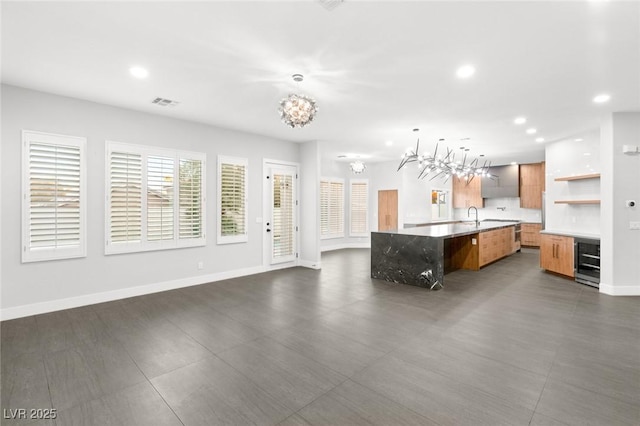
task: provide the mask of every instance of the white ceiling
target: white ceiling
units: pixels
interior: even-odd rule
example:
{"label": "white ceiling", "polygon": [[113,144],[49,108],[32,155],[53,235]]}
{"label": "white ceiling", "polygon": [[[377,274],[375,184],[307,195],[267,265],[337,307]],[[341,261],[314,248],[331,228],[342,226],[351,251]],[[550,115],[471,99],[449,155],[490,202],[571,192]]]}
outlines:
{"label": "white ceiling", "polygon": [[[2,81],[9,84],[299,142],[320,140],[324,157],[333,159],[342,154],[359,154],[372,161],[398,159],[407,147],[415,145],[414,127],[420,127],[421,146],[429,147],[442,137],[450,148],[469,147],[471,156],[483,154],[495,163],[536,161],[543,158],[544,145],[533,141],[538,136],[550,142],[594,134],[602,115],[614,111],[640,110],[640,2],[368,2],[347,0],[331,11],[316,1],[278,2],[43,2],[2,2]],[[320,109],[316,120],[304,129],[291,129],[279,122],[278,103],[291,90],[315,97]],[[478,72],[465,81],[455,77],[456,68],[471,62]],[[128,72],[132,65],[144,66],[151,73],[146,80],[136,80]],[[163,108],[150,104],[158,96],[182,102],[177,108]],[[604,91],[613,97],[608,104],[594,105],[591,98]],[[527,125],[515,126],[512,119],[523,114],[529,119]],[[305,74],[305,81],[298,86],[290,79],[293,73]],[[524,134],[527,127],[539,129],[537,136]]]}

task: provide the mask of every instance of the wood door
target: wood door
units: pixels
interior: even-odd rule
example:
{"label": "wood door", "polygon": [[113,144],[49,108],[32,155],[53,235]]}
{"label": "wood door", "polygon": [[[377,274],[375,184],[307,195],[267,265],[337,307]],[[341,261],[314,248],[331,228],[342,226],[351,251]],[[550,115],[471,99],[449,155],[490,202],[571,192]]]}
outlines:
{"label": "wood door", "polygon": [[394,230],[398,228],[398,190],[380,190],[378,193],[378,230],[381,231]]}

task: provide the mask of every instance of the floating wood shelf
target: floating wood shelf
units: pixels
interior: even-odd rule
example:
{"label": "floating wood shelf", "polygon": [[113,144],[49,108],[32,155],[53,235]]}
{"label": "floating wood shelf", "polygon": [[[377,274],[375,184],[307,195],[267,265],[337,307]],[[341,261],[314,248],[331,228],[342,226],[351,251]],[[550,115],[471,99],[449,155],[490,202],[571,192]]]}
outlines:
{"label": "floating wood shelf", "polygon": [[553,179],[556,181],[571,181],[576,180],[593,179],[600,178],[600,173],[595,173],[593,174],[589,174],[572,176],[560,177]]}
{"label": "floating wood shelf", "polygon": [[557,200],[553,203],[558,204],[599,204],[602,202],[599,200],[593,199],[591,200]]}

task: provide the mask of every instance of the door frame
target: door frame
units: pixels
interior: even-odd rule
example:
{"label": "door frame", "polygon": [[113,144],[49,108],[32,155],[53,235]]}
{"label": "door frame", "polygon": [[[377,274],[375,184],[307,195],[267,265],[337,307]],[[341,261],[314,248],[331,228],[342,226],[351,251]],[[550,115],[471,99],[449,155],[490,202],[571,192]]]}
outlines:
{"label": "door frame", "polygon": [[299,231],[300,214],[299,197],[300,167],[299,163],[287,161],[263,158],[263,164],[262,180],[263,184],[263,199],[262,218],[261,218],[263,242],[262,246],[263,270],[268,271],[298,266],[300,261],[299,255],[300,247],[300,232],[296,231],[295,236],[296,258],[292,261],[275,264],[271,264],[271,239],[267,237],[267,231],[266,219],[270,218],[271,204],[271,192],[270,188],[271,182],[267,177],[271,168],[286,167],[295,167],[296,181],[294,187],[294,199],[296,200],[295,209],[295,220],[293,226]]}

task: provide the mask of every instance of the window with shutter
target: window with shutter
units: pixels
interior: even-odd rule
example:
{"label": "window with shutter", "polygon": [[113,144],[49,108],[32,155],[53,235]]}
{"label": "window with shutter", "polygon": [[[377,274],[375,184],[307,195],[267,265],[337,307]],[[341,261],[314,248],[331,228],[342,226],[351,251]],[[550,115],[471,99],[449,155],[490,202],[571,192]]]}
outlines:
{"label": "window with shutter", "polygon": [[148,241],[170,240],[174,239],[174,158],[155,156],[147,156],[147,235]]}
{"label": "window with shutter", "polygon": [[368,180],[357,180],[353,179],[350,183],[350,236],[368,236]]}
{"label": "window with shutter", "polygon": [[110,152],[109,160],[110,198],[110,238],[113,243],[140,243],[142,236],[142,156],[136,153],[118,152]]}
{"label": "window with shutter", "polygon": [[199,238],[203,235],[202,222],[202,161],[198,160],[180,159],[179,172],[179,239],[188,239]]}
{"label": "window with shutter", "polygon": [[321,233],[321,238],[335,238],[344,237],[344,181],[341,179],[333,179],[323,178],[320,183],[320,211]]}
{"label": "window with shutter", "polygon": [[248,159],[218,156],[218,180],[219,184],[218,193],[218,231],[217,240],[218,244],[235,243],[248,241],[247,206]]}
{"label": "window with shutter", "polygon": [[84,154],[86,143],[86,138],[48,134],[30,131],[23,131],[23,243],[22,262],[29,262],[79,257],[86,256],[86,177]]}
{"label": "window with shutter", "polygon": [[106,214],[107,230],[107,243],[105,253],[110,254],[205,245],[205,228],[204,205],[205,201],[204,172],[205,154],[171,150],[107,141],[107,182],[108,206]]}
{"label": "window with shutter", "polygon": [[329,201],[330,183],[323,179],[320,183],[320,223],[321,237],[327,237],[329,234]]}

